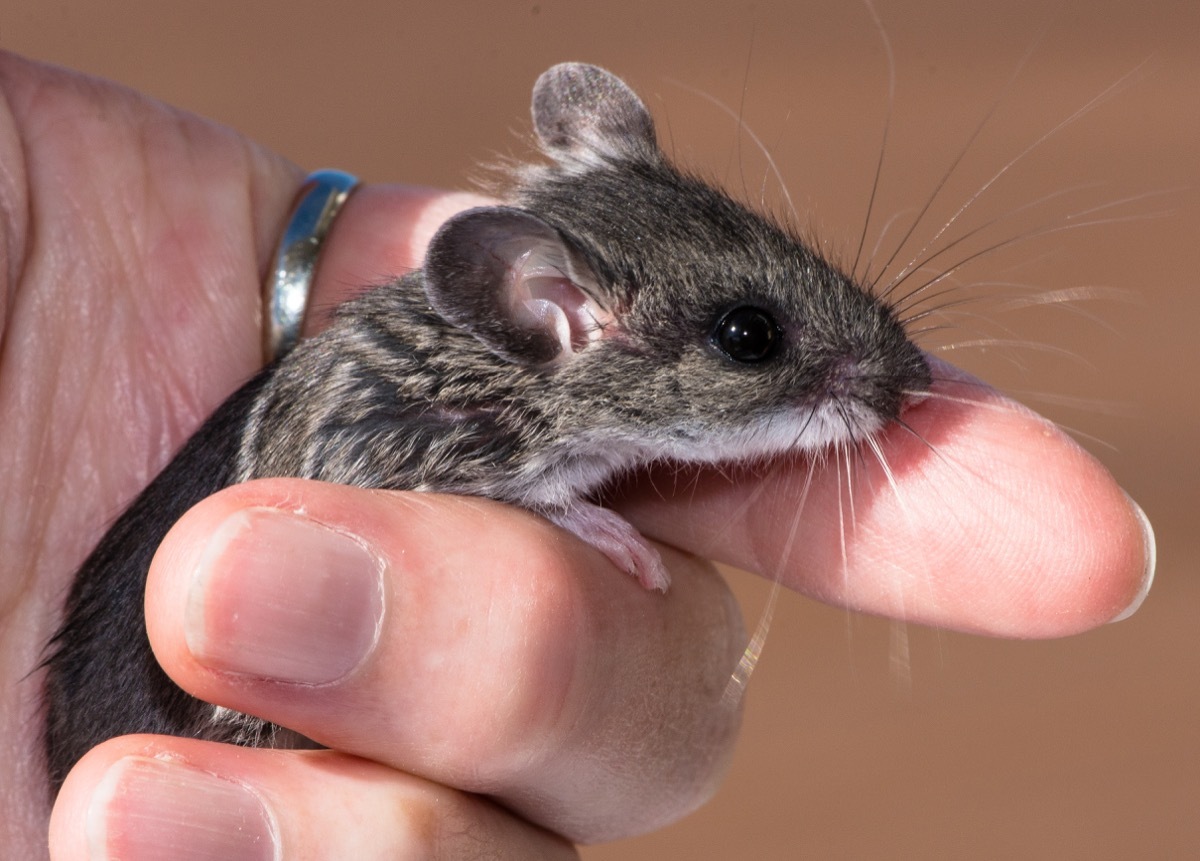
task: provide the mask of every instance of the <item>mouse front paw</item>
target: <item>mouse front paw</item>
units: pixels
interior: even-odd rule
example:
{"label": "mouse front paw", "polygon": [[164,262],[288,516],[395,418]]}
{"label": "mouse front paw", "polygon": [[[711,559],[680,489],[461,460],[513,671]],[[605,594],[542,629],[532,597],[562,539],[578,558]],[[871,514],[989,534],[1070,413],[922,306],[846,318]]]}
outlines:
{"label": "mouse front paw", "polygon": [[613,511],[587,502],[579,502],[564,510],[545,512],[548,519],[572,533],[601,552],[615,565],[635,577],[646,590],[665,592],[670,584],[670,577],[659,553],[630,523]]}

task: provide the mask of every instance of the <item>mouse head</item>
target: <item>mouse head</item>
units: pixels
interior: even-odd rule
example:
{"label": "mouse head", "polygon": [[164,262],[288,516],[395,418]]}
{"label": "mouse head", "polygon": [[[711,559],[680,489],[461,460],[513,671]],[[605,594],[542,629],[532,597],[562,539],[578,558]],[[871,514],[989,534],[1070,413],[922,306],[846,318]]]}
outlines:
{"label": "mouse head", "polygon": [[897,415],[906,397],[928,388],[929,369],[888,306],[821,258],[789,231],[747,209],[713,186],[672,166],[656,144],[653,120],[640,99],[618,78],[593,66],[565,63],[541,75],[533,94],[533,127],[552,164],[523,170],[513,206],[473,209],[447,222],[432,243],[425,267],[426,297],[442,317],[472,334],[497,356],[536,377],[557,421],[605,440],[646,447],[646,454],[721,461],[860,439]]}

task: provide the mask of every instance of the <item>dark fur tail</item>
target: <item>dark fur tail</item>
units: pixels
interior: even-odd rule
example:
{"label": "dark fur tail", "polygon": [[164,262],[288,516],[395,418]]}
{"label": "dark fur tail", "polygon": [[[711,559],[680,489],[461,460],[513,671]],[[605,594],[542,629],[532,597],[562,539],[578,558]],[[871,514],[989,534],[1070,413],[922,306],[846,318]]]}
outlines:
{"label": "dark fur tail", "polygon": [[89,749],[108,738],[131,733],[194,734],[193,730],[213,709],[180,690],[158,666],[147,639],[143,606],[144,588],[151,559],[168,530],[192,505],[231,483],[241,436],[251,407],[270,371],[264,371],[234,394],[213,414],[160,474],[111,527],[79,570],[66,604],[64,622],[51,641],[47,661],[45,738],[51,787],[55,794],[69,770]]}

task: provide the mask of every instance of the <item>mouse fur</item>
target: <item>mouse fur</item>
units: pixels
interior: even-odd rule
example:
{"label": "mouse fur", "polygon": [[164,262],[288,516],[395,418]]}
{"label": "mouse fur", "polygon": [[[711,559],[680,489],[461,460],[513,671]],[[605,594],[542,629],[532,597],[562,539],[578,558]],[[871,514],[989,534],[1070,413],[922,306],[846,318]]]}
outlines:
{"label": "mouse fur", "polygon": [[142,599],[150,558],[170,527],[190,506],[223,487],[258,477],[294,476],[375,488],[426,490],[491,497],[539,512],[593,545],[650,589],[668,588],[659,555],[620,517],[590,500],[614,476],[662,460],[702,464],[742,461],[857,442],[878,431],[931,383],[928,365],[888,305],[819,256],[797,236],[670,163],[656,144],[653,119],[639,98],[617,77],[592,65],[564,64],[543,73],[533,90],[533,125],[547,162],[519,169],[506,205],[471,209],[447,221],[432,241],[423,268],[343,305],[329,328],[263,370],[222,405],[112,527],[79,570],[46,662],[46,749],[53,788],[93,745],[116,735],[138,732],[175,734],[254,745],[303,743],[256,718],[212,707],[183,693],[157,666],[146,639]]}

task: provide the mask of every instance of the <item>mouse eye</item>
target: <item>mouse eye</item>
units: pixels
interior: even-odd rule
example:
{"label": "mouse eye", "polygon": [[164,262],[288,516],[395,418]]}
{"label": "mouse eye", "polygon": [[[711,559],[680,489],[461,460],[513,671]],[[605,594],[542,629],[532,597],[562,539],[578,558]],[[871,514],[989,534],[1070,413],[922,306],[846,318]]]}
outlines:
{"label": "mouse eye", "polygon": [[742,306],[733,309],[722,316],[715,325],[712,335],[712,343],[733,361],[749,364],[758,363],[771,357],[780,339],[779,329],[773,317],[765,310],[750,306]]}

